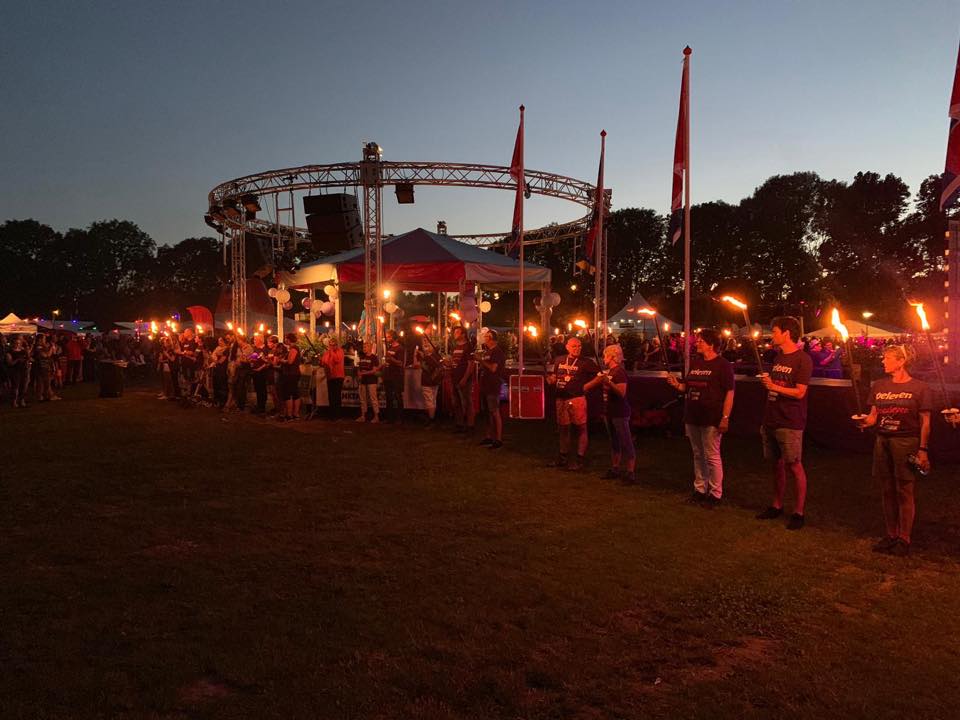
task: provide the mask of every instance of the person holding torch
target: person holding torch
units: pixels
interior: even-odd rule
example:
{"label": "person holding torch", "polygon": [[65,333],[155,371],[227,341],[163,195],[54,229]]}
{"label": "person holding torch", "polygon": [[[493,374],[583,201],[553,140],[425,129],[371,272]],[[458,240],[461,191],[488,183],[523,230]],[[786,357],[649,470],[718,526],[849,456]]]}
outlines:
{"label": "person holding torch", "polygon": [[803,435],[807,419],[807,391],[812,373],[812,359],[797,343],[800,337],[800,323],[795,317],[775,317],[771,323],[773,344],[777,349],[771,372],[760,376],[767,395],[761,430],[765,457],[773,461],[773,503],[755,517],[760,520],[776,519],[783,515],[783,504],[788,468],[794,479],[795,493],[795,507],[787,526],[788,530],[799,530],[803,528],[807,481],[801,459]]}
{"label": "person holding torch", "polygon": [[914,358],[913,349],[906,346],[888,346],[883,353],[883,369],[889,377],[877,380],[871,386],[869,400],[871,408],[869,416],[858,416],[858,426],[862,428],[877,427],[877,435],[874,448],[872,474],[880,482],[886,533],[885,537],[873,546],[873,551],[905,557],[910,551],[911,535],[915,514],[915,472],[925,475],[929,470],[928,446],[932,405],[932,393],[929,385],[910,376],[907,368]]}
{"label": "person holding torch", "polygon": [[684,380],[680,381],[673,374],[667,375],[667,382],[676,390],[686,395],[684,419],[686,434],[691,445],[694,463],[694,486],[692,501],[713,507],[721,501],[723,486],[723,467],[720,449],[722,436],[728,430],[734,399],[735,382],[733,365],[719,354],[722,341],[720,334],[713,329],[703,329],[695,339],[695,348],[699,356],[691,360],[691,367]]}

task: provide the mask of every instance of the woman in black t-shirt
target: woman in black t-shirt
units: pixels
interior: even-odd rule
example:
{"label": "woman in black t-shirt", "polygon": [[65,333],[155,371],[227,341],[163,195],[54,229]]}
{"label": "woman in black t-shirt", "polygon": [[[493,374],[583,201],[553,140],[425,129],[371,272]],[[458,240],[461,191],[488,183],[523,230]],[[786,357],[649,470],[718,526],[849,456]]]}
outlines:
{"label": "woman in black t-shirt", "polygon": [[915,511],[914,489],[917,471],[926,473],[929,469],[927,450],[930,433],[930,418],[932,406],[931,392],[927,384],[911,377],[907,369],[914,357],[913,349],[906,346],[890,346],[883,351],[883,370],[890,376],[876,381],[871,386],[869,401],[871,408],[869,416],[853,416],[861,428],[876,427],[877,431],[873,459],[873,476],[880,481],[886,530],[886,536],[872,547],[875,552],[903,556],[909,554]]}
{"label": "woman in black t-shirt", "polygon": [[300,416],[299,382],[300,376],[300,354],[297,344],[297,336],[294,332],[286,335],[286,353],[278,355],[279,374],[278,381],[279,385],[278,390],[280,400],[283,405],[285,414],[281,416],[279,420],[299,420]]}

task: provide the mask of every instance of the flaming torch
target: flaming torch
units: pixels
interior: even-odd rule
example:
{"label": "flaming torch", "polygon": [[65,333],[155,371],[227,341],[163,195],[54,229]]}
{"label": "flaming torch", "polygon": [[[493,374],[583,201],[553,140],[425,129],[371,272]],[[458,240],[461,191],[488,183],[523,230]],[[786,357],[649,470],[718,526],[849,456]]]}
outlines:
{"label": "flaming torch", "polygon": [[657,311],[649,307],[646,307],[637,309],[637,312],[652,319],[657,332],[657,336],[661,351],[662,361],[664,365],[664,369],[669,372],[669,365],[666,347],[664,343],[660,326],[656,320]]}
{"label": "flaming torch", "polygon": [[859,423],[866,417],[863,413],[860,395],[857,382],[857,378],[853,363],[852,346],[849,337],[849,333],[847,327],[841,322],[839,312],[837,308],[833,308],[831,314],[831,322],[833,327],[839,332],[845,347],[847,356],[852,388],[856,403],[857,414],[852,419]]}
{"label": "flaming torch", "polygon": [[[721,301],[729,304],[741,310],[745,323],[748,328],[752,325],[749,317],[747,304],[732,296],[726,295],[721,297]],[[758,376],[764,375],[763,364],[760,356],[756,338],[751,338],[753,350],[758,370]]]}
{"label": "flaming torch", "polygon": [[960,414],[960,409],[954,407],[950,407],[950,400],[943,375],[941,364],[938,358],[934,342],[930,332],[930,326],[927,319],[923,303],[916,303],[910,302],[909,304],[914,307],[921,322],[921,327],[926,337],[929,347],[932,361],[936,370],[938,381],[943,398],[946,407],[940,412],[945,420],[952,425],[949,418]]}

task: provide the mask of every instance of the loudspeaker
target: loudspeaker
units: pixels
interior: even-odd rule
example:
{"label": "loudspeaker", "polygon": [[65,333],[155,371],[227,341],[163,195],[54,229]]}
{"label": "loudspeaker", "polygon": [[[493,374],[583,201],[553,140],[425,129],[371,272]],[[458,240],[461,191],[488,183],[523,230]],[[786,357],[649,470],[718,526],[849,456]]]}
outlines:
{"label": "loudspeaker", "polygon": [[339,194],[304,196],[303,202],[307,225],[314,249],[319,252],[334,253],[361,246],[363,242],[363,230],[359,216],[357,196],[340,192]]}
{"label": "loudspeaker", "polygon": [[311,236],[312,246],[316,251],[326,253],[336,253],[363,245],[363,229],[359,222],[359,218],[353,218],[355,223],[351,224],[351,215],[307,215],[307,226]]}
{"label": "loudspeaker", "polygon": [[248,277],[255,276],[263,278],[270,274],[273,270],[272,247],[272,239],[268,236],[248,231],[244,233],[247,275]]}
{"label": "loudspeaker", "polygon": [[358,204],[356,195],[341,193],[309,196],[303,196],[304,213],[309,214],[317,214],[322,215],[354,213],[358,212]]}

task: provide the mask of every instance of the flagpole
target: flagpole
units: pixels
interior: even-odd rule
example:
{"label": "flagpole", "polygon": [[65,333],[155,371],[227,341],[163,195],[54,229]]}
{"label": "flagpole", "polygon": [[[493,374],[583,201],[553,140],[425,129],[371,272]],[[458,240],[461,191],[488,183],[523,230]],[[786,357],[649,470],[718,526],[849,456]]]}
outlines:
{"label": "flagpole", "polygon": [[519,212],[519,224],[518,235],[520,268],[519,279],[519,289],[518,328],[519,332],[518,355],[518,373],[521,377],[524,372],[524,285],[525,281],[524,256],[524,238],[523,211],[525,184],[525,171],[523,154],[524,132],[524,116],[525,108],[522,104],[519,108],[520,112],[520,142],[521,150],[518,182]]}
{"label": "flagpole", "polygon": [[[598,358],[602,358],[600,326],[602,320],[605,325],[605,318],[601,317],[605,309],[605,304],[601,308],[601,302],[606,292],[606,277],[604,273],[604,241],[605,199],[602,178],[598,190],[598,226],[599,230],[594,251],[595,255],[593,259],[594,271],[594,289],[595,293],[594,304],[594,348]],[[605,154],[605,139],[607,134],[605,130],[601,130],[601,169],[603,165]]]}
{"label": "flagpole", "polygon": [[690,94],[689,77],[689,65],[692,49],[688,46],[684,48],[683,83],[687,88],[684,111],[685,123],[684,131],[685,161],[684,184],[684,317],[683,354],[684,377],[688,374],[690,367],[691,329],[691,249],[690,210],[691,206],[690,177],[690,119],[689,98]]}

